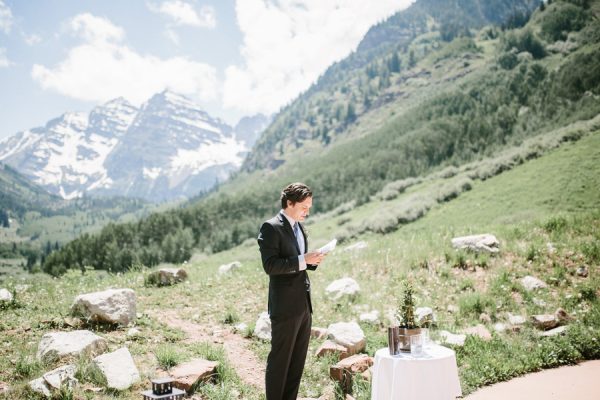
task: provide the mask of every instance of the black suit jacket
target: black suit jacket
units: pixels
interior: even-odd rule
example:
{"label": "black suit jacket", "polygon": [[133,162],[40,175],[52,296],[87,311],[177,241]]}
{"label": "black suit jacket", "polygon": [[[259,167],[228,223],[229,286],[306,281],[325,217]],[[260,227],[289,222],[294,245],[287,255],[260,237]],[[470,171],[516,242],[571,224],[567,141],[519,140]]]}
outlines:
{"label": "black suit jacket", "polygon": [[[301,314],[305,309],[307,303],[312,314],[312,306],[310,296],[310,282],[306,270],[299,271],[299,248],[292,227],[286,217],[281,213],[262,224],[258,238],[258,242],[264,270],[269,276],[270,280],[269,284],[268,307],[270,318],[285,317]],[[307,236],[303,226],[299,224],[305,240],[305,249],[308,248]],[[317,265],[307,265],[307,270],[315,270]]]}

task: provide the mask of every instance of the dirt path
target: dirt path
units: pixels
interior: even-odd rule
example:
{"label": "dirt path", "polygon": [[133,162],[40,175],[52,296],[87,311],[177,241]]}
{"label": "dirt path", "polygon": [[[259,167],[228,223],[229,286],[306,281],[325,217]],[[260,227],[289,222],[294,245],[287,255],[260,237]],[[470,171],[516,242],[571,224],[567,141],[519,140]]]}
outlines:
{"label": "dirt path", "polygon": [[265,367],[263,364],[249,348],[250,341],[226,328],[209,328],[178,317],[172,313],[160,312],[150,312],[149,315],[156,317],[168,324],[169,326],[179,328],[187,335],[186,342],[191,343],[203,342],[222,343],[230,364],[235,370],[242,381],[259,389],[264,391],[264,381]]}
{"label": "dirt path", "polygon": [[600,364],[600,360],[582,362],[578,365],[556,368],[530,374],[504,382],[485,387],[464,398],[464,400],[538,400],[596,400],[600,399]]}

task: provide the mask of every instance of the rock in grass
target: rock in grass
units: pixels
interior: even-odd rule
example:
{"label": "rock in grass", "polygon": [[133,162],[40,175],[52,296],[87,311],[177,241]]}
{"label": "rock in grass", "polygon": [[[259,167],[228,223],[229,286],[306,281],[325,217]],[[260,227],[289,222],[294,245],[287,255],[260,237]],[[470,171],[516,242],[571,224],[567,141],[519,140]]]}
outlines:
{"label": "rock in grass", "polygon": [[555,315],[549,314],[542,314],[540,315],[535,315],[531,316],[533,325],[538,329],[547,330],[553,329],[559,325],[559,322]]}
{"label": "rock in grass", "polygon": [[78,382],[75,376],[76,369],[75,365],[65,365],[67,366],[62,366],[44,374],[42,377],[31,381],[29,383],[30,388],[35,392],[49,398],[52,397],[53,392],[64,386],[71,389]]}
{"label": "rock in grass", "polygon": [[478,235],[473,235],[453,238],[451,241],[452,245],[455,249],[465,249],[477,252],[484,252],[494,254],[499,252],[499,242],[495,236],[491,234],[482,234]]}
{"label": "rock in grass", "polygon": [[3,302],[11,302],[13,299],[13,295],[7,289],[3,288],[1,288],[0,291],[0,303]]}
{"label": "rock in grass", "polygon": [[460,346],[464,346],[464,343],[466,339],[466,335],[464,334],[454,334],[444,330],[439,333],[439,335],[442,340],[442,342],[453,345]]}
{"label": "rock in grass", "polygon": [[108,290],[78,295],[75,299],[70,312],[75,316],[82,317],[95,322],[113,324],[119,324],[125,326],[132,322],[136,319],[136,298],[133,289],[110,289]]}
{"label": "rock in grass", "polygon": [[46,362],[50,362],[67,357],[72,356],[76,357],[82,354],[88,354],[95,355],[100,354],[107,350],[107,344],[106,340],[90,331],[84,330],[67,332],[53,332],[45,334],[42,338],[39,344],[37,354],[37,358]]}
{"label": "rock in grass", "polygon": [[181,365],[179,365],[171,370],[169,374],[174,380],[174,386],[189,393],[199,382],[206,382],[212,379],[217,374],[216,370],[219,364],[217,361],[210,361],[203,359],[194,359]]}
{"label": "rock in grass", "polygon": [[53,395],[52,394],[48,386],[45,381],[42,377],[40,377],[29,382],[28,384],[32,391],[41,395],[45,397],[49,398]]}
{"label": "rock in grass", "polygon": [[184,269],[180,268],[160,268],[159,270],[151,272],[149,276],[146,279],[147,284],[159,286],[167,286],[171,285],[185,281],[188,277],[187,273]]}
{"label": "rock in grass", "polygon": [[343,278],[334,281],[329,284],[326,288],[326,294],[328,298],[335,301],[339,300],[345,297],[349,297],[351,298],[357,295],[360,291],[360,286],[354,279],[350,278]]}
{"label": "rock in grass", "polygon": [[254,332],[253,334],[260,339],[270,341],[271,339],[271,321],[268,313],[263,311],[259,316],[256,322]]}
{"label": "rock in grass", "polygon": [[338,354],[338,359],[342,359],[346,358],[350,355],[347,348],[331,340],[327,340],[316,350],[315,355],[317,357],[322,357],[329,354]]}
{"label": "rock in grass", "polygon": [[547,284],[541,280],[535,277],[531,276],[524,276],[520,281],[522,286],[528,291],[533,291],[539,289],[546,288]]}
{"label": "rock in grass", "polygon": [[464,333],[468,335],[477,336],[483,340],[486,341],[490,341],[492,338],[492,336],[488,329],[483,325],[482,324],[478,324],[478,325],[464,329],[463,332]]}
{"label": "rock in grass", "polygon": [[329,339],[347,348],[350,355],[358,353],[364,350],[366,346],[366,339],[364,333],[360,327],[356,322],[340,322],[329,325],[328,330]]}
{"label": "rock in grass", "polygon": [[378,310],[374,310],[369,312],[363,313],[361,313],[359,317],[359,321],[370,324],[375,325],[379,323],[379,312]]}
{"label": "rock in grass", "polygon": [[125,390],[132,386],[135,383],[140,380],[140,375],[132,357],[128,349],[124,347],[113,352],[104,354],[93,359],[93,362],[99,369],[106,380],[108,388],[119,390]]}
{"label": "rock in grass", "polygon": [[242,266],[241,262],[237,261],[235,261],[228,264],[220,265],[218,271],[220,275],[221,273],[221,275],[230,273],[238,269]]}

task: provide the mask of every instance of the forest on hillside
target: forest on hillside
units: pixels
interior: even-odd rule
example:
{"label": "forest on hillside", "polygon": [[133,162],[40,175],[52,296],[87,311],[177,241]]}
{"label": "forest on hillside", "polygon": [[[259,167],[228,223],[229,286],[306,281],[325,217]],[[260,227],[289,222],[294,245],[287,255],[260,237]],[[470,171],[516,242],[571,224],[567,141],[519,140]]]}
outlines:
{"label": "forest on hillside", "polygon": [[[525,139],[576,121],[589,119],[597,115],[600,108],[600,24],[594,12],[594,3],[582,0],[555,1],[541,5],[532,15],[514,17],[503,26],[488,26],[479,30],[458,28],[439,29],[424,42],[416,35],[407,47],[374,56],[365,66],[349,73],[343,85],[311,95],[315,104],[302,103],[283,111],[274,124],[288,125],[297,135],[290,137],[267,136],[274,141],[270,147],[287,151],[287,143],[303,136],[328,146],[331,130],[343,130],[380,103],[388,87],[401,87],[405,76],[421,70],[426,63],[443,64],[483,56],[482,46],[493,46],[493,56],[466,80],[422,101],[409,112],[389,116],[384,124],[363,137],[330,146],[326,157],[314,157],[303,160],[301,174],[283,175],[274,170],[272,179],[234,193],[219,190],[177,209],[151,215],[137,222],[109,225],[98,234],[86,234],[47,256],[42,266],[45,272],[58,276],[69,268],[123,271],[134,265],[152,266],[164,262],[180,263],[190,258],[193,251],[216,252],[230,248],[256,236],[259,222],[276,212],[278,192],[286,181],[302,179],[319,195],[313,211],[326,212],[348,202],[364,203],[388,183],[399,179],[421,176],[443,167],[460,165],[492,155],[509,146],[516,146]],[[241,173],[232,181],[247,179],[252,179],[249,173]]]}

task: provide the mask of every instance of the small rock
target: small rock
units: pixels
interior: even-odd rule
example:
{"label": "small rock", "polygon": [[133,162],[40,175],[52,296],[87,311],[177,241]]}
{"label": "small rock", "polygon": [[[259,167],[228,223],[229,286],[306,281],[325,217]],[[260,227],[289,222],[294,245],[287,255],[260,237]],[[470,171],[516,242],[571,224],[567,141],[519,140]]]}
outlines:
{"label": "small rock", "polygon": [[556,252],[556,248],[554,246],[551,242],[546,243],[547,251],[550,254],[554,254]]}
{"label": "small rock", "polygon": [[587,266],[583,265],[579,267],[578,267],[576,271],[576,274],[581,277],[588,277],[588,273],[589,274]]}
{"label": "small rock", "polygon": [[36,379],[29,382],[28,384],[33,391],[42,395],[49,398],[53,395],[52,394],[45,380],[41,377]]}
{"label": "small rock", "polygon": [[439,335],[443,342],[453,345],[460,346],[464,346],[464,343],[466,339],[466,335],[464,334],[454,334],[444,330],[439,333]]}
{"label": "small rock", "polygon": [[270,341],[271,339],[271,321],[268,313],[263,311],[259,316],[256,322],[254,331],[253,335],[263,340]]}
{"label": "small rock", "polygon": [[491,317],[486,313],[481,313],[479,317],[479,321],[483,323],[491,323]]}
{"label": "small rock", "polygon": [[345,247],[344,251],[355,251],[362,250],[368,247],[368,245],[367,243],[363,241],[359,241],[359,242],[353,244],[349,246]]}
{"label": "small rock", "polygon": [[74,365],[66,365],[46,373],[42,377],[50,389],[60,390],[61,386],[65,385],[70,388],[74,386],[78,382],[75,378],[76,366]]}
{"label": "small rock", "polygon": [[329,338],[347,348],[350,355],[358,353],[365,349],[366,345],[366,339],[364,333],[360,327],[356,322],[350,322],[348,323],[342,322],[329,325],[328,329],[329,335],[328,333]]}
{"label": "small rock", "polygon": [[136,317],[136,299],[134,291],[130,289],[110,289],[105,291],[83,294],[77,296],[71,308],[71,314],[82,317],[96,322],[114,324],[119,324],[125,326],[134,321]]}
{"label": "small rock", "polygon": [[499,333],[505,332],[508,328],[506,324],[502,323],[498,323],[494,324],[494,330]]}
{"label": "small rock", "polygon": [[54,332],[45,334],[38,345],[37,358],[45,362],[49,362],[66,357],[73,356],[78,356],[81,354],[88,354],[95,355],[100,354],[107,350],[107,344],[106,340],[90,331],[84,330],[67,332]]}
{"label": "small rock", "polygon": [[573,320],[573,317],[569,316],[569,314],[562,308],[558,308],[555,312],[555,314],[554,314],[557,320],[561,323]]}
{"label": "small rock", "polygon": [[127,337],[131,339],[139,337],[141,332],[140,330],[134,327],[131,327],[127,332]]}
{"label": "small rock", "polygon": [[161,268],[158,270],[152,272],[148,278],[149,281],[154,283],[159,286],[167,286],[171,285],[185,281],[188,277],[187,273],[184,269],[180,268]]}
{"label": "small rock", "polygon": [[335,342],[330,340],[327,340],[316,350],[315,355],[317,357],[322,357],[328,354],[338,354],[339,359],[343,359],[349,357],[350,355],[346,347]]}
{"label": "small rock", "polygon": [[342,360],[330,367],[330,377],[341,384],[345,393],[350,391],[352,379],[352,374],[361,373],[365,371],[373,365],[373,358],[365,354],[357,354]]}
{"label": "small rock", "polygon": [[328,332],[326,328],[315,327],[311,327],[311,337],[313,338],[320,339],[325,338],[328,334]]}
{"label": "small rock", "polygon": [[565,333],[567,328],[566,326],[560,326],[553,329],[546,331],[540,333],[540,336],[548,337],[553,336],[561,335]]}
{"label": "small rock", "polygon": [[219,274],[226,274],[238,269],[242,266],[241,262],[237,261],[235,261],[228,264],[221,265],[218,270]]}
{"label": "small rock", "polygon": [[219,363],[215,361],[210,361],[203,359],[193,359],[193,360],[177,366],[168,373],[174,380],[174,386],[189,393],[191,389],[201,382],[207,382],[215,376],[217,367]]}
{"label": "small rock", "polygon": [[523,287],[528,291],[532,291],[537,289],[546,288],[547,284],[539,279],[532,276],[524,276],[520,281]]}
{"label": "small rock", "polygon": [[95,363],[106,379],[108,388],[119,390],[125,390],[132,386],[135,383],[140,380],[140,375],[132,357],[128,349],[124,347],[110,353],[104,354],[93,359],[94,365]]}
{"label": "small rock", "polygon": [[379,323],[379,311],[377,310],[373,310],[373,311],[360,314],[359,319],[362,322],[375,325]]}
{"label": "small rock", "polygon": [[480,235],[475,235],[460,237],[453,238],[451,241],[452,245],[455,249],[464,249],[471,250],[477,252],[485,252],[489,253],[494,254],[499,252],[499,242],[495,236],[490,234],[482,234]]}
{"label": "small rock", "polygon": [[243,333],[248,329],[248,325],[244,323],[239,323],[234,326],[234,332],[239,333]]}
{"label": "small rock", "polygon": [[487,328],[481,324],[478,324],[478,325],[464,329],[463,332],[464,333],[468,335],[478,336],[479,337],[485,341],[488,341],[492,339],[492,335],[491,334]]}
{"label": "small rock", "polygon": [[549,330],[554,328],[558,326],[559,322],[555,316],[555,315],[546,314],[542,315],[532,315],[532,322],[535,327],[539,329],[545,330]]}
{"label": "small rock", "polygon": [[11,302],[13,299],[13,295],[7,289],[3,288],[1,288],[0,291],[0,302]]}
{"label": "small rock", "polygon": [[508,315],[509,321],[511,325],[518,325],[516,326],[522,325],[526,323],[526,318],[522,316],[518,315],[514,315],[510,313],[508,313]]}
{"label": "small rock", "polygon": [[459,308],[458,306],[452,304],[447,306],[447,311],[451,313],[458,313],[460,309]]}
{"label": "small rock", "polygon": [[333,281],[329,284],[326,289],[326,295],[332,300],[339,300],[344,297],[348,297],[352,298],[360,292],[360,288],[358,284],[354,279],[350,278],[344,278]]}

